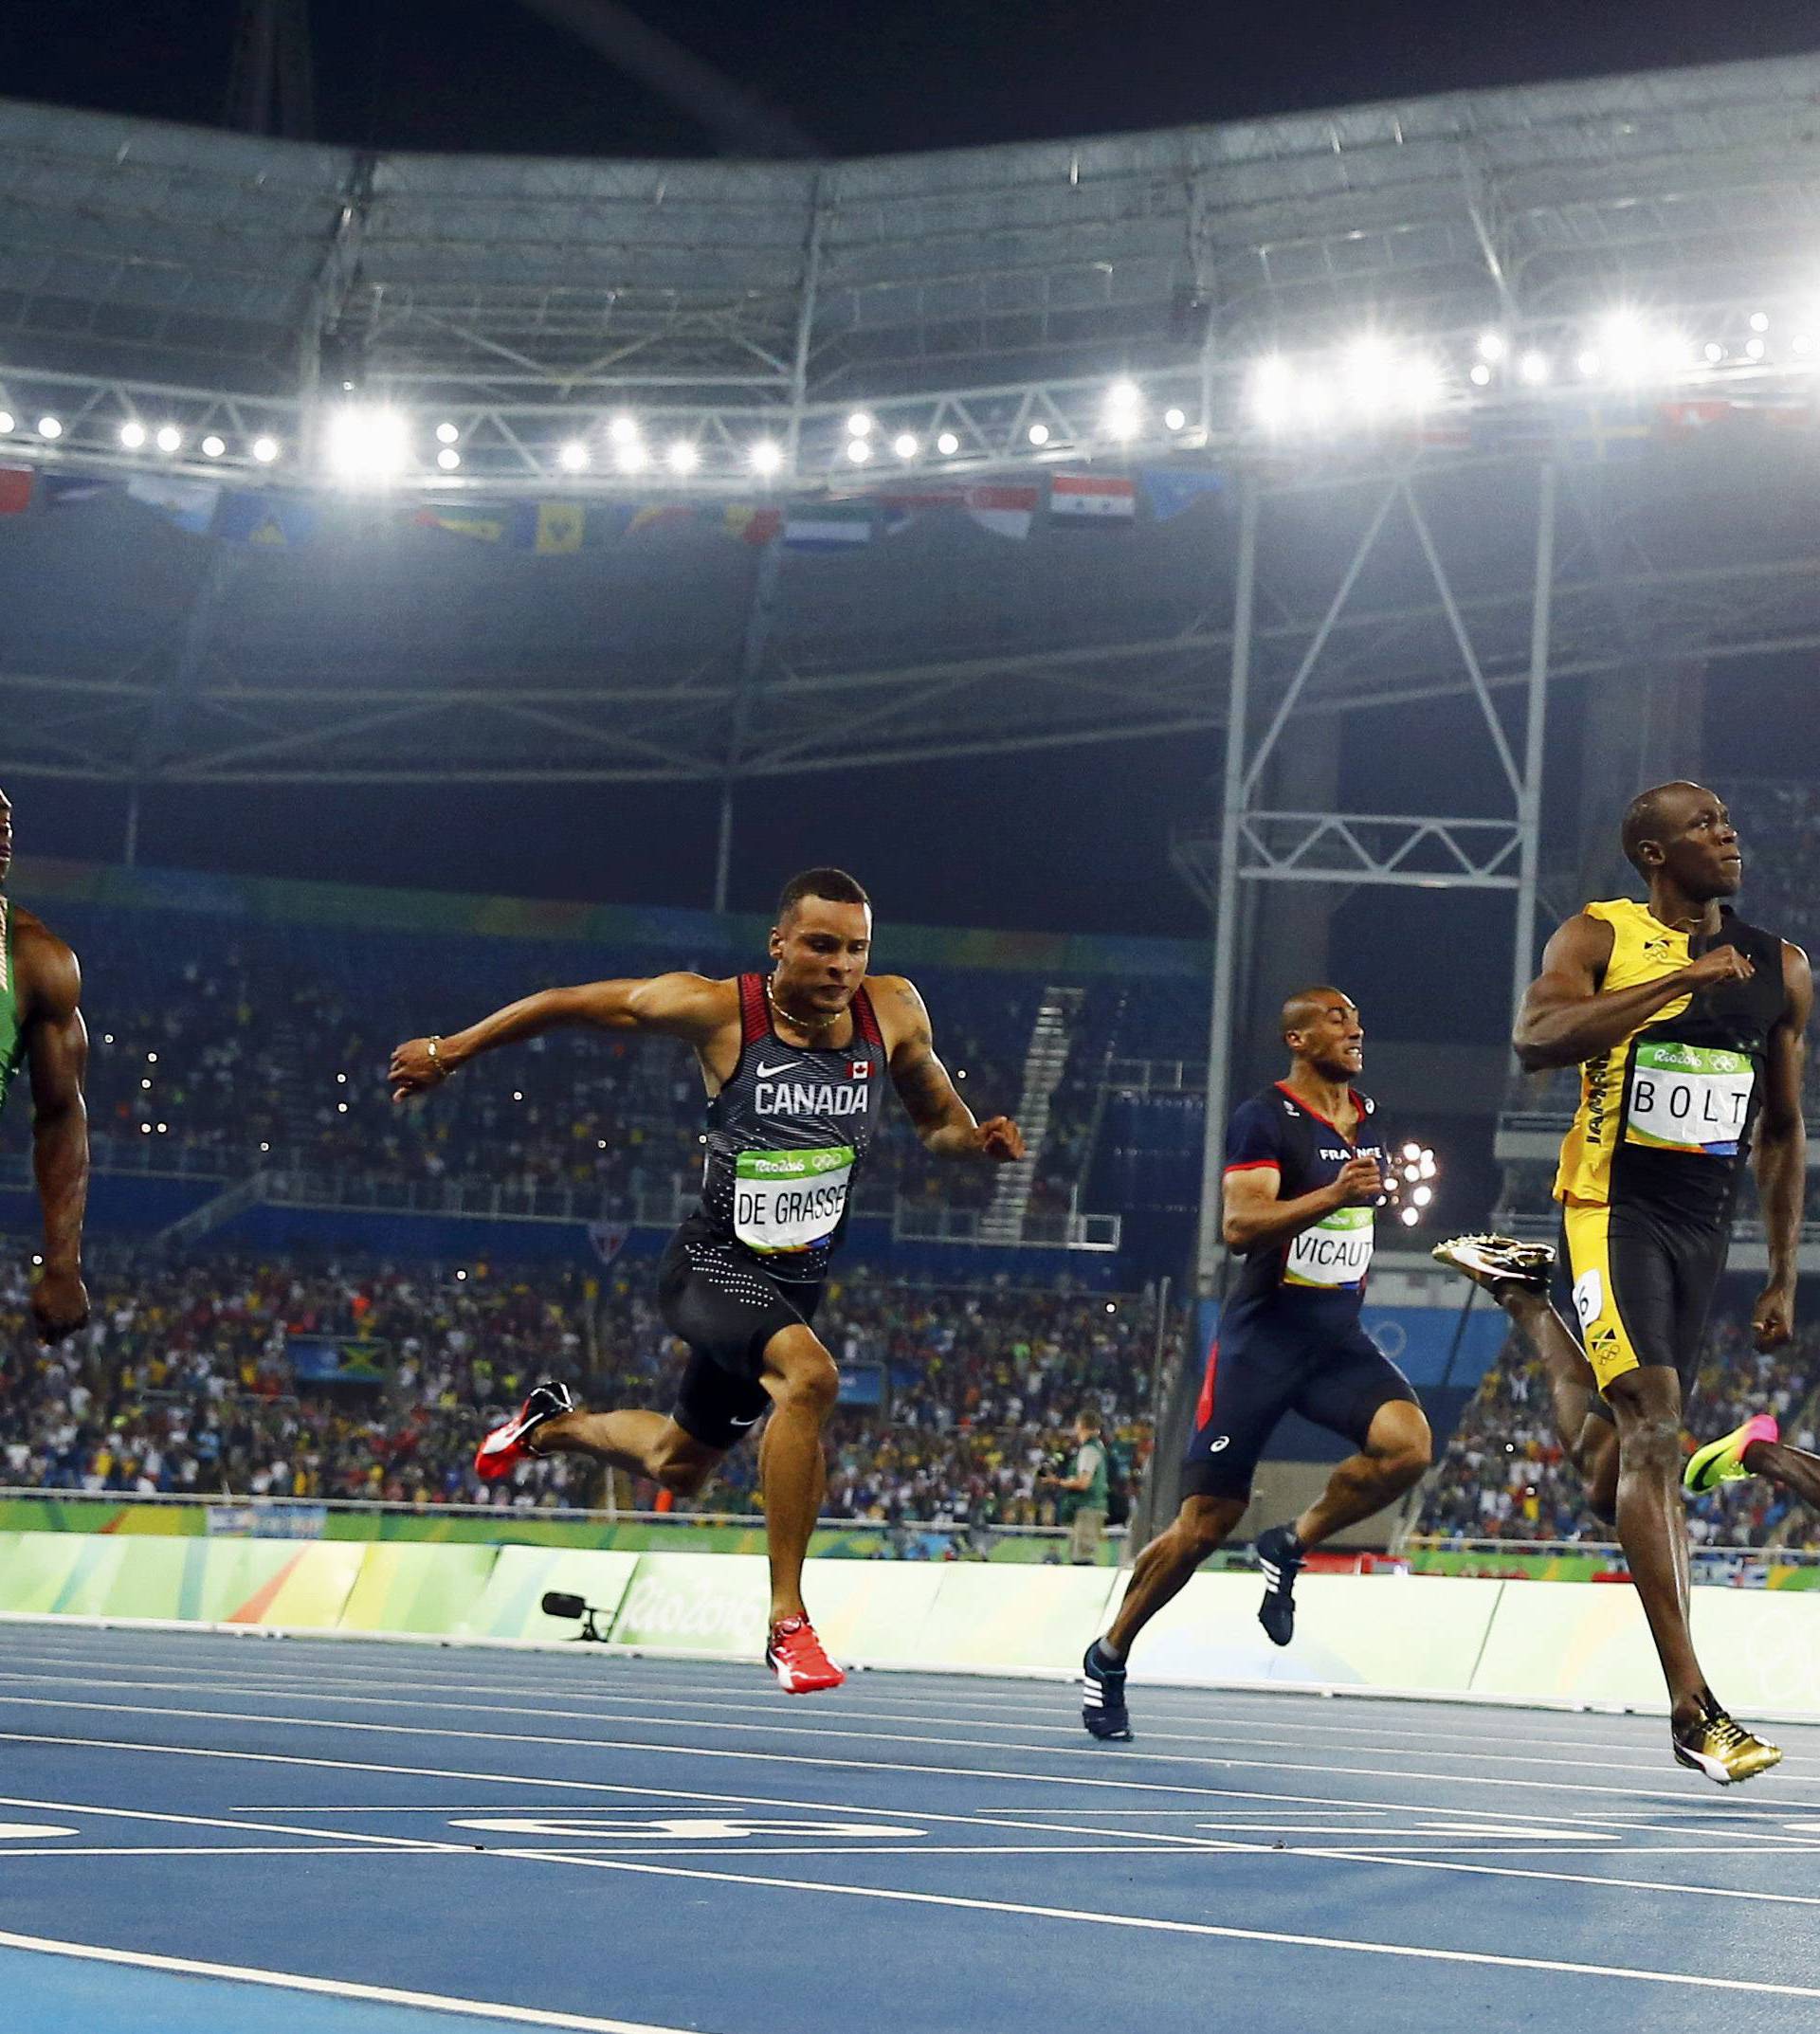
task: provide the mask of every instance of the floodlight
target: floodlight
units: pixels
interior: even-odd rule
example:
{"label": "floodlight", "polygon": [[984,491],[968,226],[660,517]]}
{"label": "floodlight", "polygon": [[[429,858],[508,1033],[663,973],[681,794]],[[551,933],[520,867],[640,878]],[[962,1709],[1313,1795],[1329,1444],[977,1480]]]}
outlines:
{"label": "floodlight", "polygon": [[685,439],[679,439],[671,444],[666,454],[666,461],[672,472],[682,475],[693,472],[700,463],[699,449],[693,442]]}
{"label": "floodlight", "polygon": [[1583,377],[1591,378],[1600,373],[1603,362],[1599,354],[1590,349],[1581,352],[1576,357],[1576,369]]}
{"label": "floodlight", "polygon": [[1549,376],[1549,363],[1545,355],[1538,352],[1532,351],[1524,354],[1519,363],[1519,377],[1524,384],[1534,387],[1540,386],[1546,382]]}
{"label": "floodlight", "polygon": [[1507,343],[1502,335],[1494,331],[1487,331],[1480,336],[1477,344],[1477,350],[1482,362],[1495,363],[1502,359],[1508,351]]}
{"label": "floodlight", "polygon": [[587,445],[580,440],[571,440],[562,444],[558,450],[558,463],[565,471],[577,472],[585,470],[590,463],[590,455]]}
{"label": "floodlight", "polygon": [[0,410],[0,434],[10,433],[16,427],[16,421],[10,412]]}
{"label": "floodlight", "polygon": [[900,459],[907,461],[915,458],[919,448],[919,442],[913,434],[905,432],[898,435],[893,442],[893,450]]}
{"label": "floodlight", "polygon": [[142,424],[134,421],[121,426],[119,436],[122,445],[129,449],[137,449],[145,444],[147,433]]}
{"label": "floodlight", "polygon": [[639,435],[638,426],[632,418],[623,414],[613,418],[608,427],[608,434],[612,443],[623,445],[635,443]]}
{"label": "floodlight", "polygon": [[268,436],[261,436],[253,441],[251,450],[253,458],[261,463],[269,463],[277,459],[280,448],[277,441]]}
{"label": "floodlight", "polygon": [[1028,427],[1028,436],[1031,445],[1042,446],[1047,443],[1050,435],[1049,428],[1046,424],[1036,422]]}
{"label": "floodlight", "polygon": [[1770,319],[1768,314],[1760,310],[1752,314],[1749,319],[1750,328],[1755,334],[1765,334],[1770,329]]}
{"label": "floodlight", "polygon": [[846,423],[846,429],[848,436],[859,440],[869,436],[874,427],[872,419],[867,413],[856,411],[848,416]]}
{"label": "floodlight", "polygon": [[38,434],[47,440],[55,440],[63,434],[64,427],[60,419],[53,415],[46,414],[38,420]]}
{"label": "floodlight", "polygon": [[461,454],[451,446],[445,445],[437,454],[437,464],[443,471],[453,471],[461,465]]}
{"label": "floodlight", "polygon": [[1490,369],[1484,362],[1481,361],[1474,364],[1469,371],[1469,380],[1475,387],[1483,388],[1488,386],[1492,377]]}
{"label": "floodlight", "polygon": [[1747,357],[1753,361],[1759,361],[1764,358],[1766,351],[1765,341],[1759,337],[1754,337],[1747,342],[1744,350]]}
{"label": "floodlight", "polygon": [[866,439],[860,437],[853,437],[848,440],[846,446],[846,455],[851,462],[857,464],[866,463],[872,457],[872,447]]}
{"label": "floodlight", "polygon": [[1259,421],[1268,427],[1279,427],[1288,421],[1296,387],[1295,376],[1285,361],[1279,356],[1270,356],[1259,362],[1251,377],[1251,404]]}
{"label": "floodlight", "polygon": [[1178,407],[1171,407],[1165,410],[1163,419],[1166,428],[1172,431],[1178,431],[1185,427],[1187,421],[1186,412]]}
{"label": "floodlight", "polygon": [[615,451],[615,462],[620,471],[629,474],[643,470],[648,463],[649,455],[645,446],[634,438],[621,443]]}
{"label": "floodlight", "polygon": [[225,441],[217,435],[211,433],[202,441],[201,448],[205,456],[212,459],[222,457],[226,450]]}
{"label": "floodlight", "polygon": [[760,440],[750,448],[750,462],[755,470],[763,475],[775,474],[781,467],[783,456],[781,447],[774,440]]}
{"label": "floodlight", "polygon": [[399,471],[408,454],[408,427],[404,416],[389,409],[350,405],[337,411],[330,420],[327,438],[328,462],[334,470],[348,479],[378,479]]}
{"label": "floodlight", "polygon": [[440,444],[450,447],[458,443],[461,434],[458,427],[451,422],[445,421],[437,426],[435,435]]}
{"label": "floodlight", "polygon": [[158,449],[167,454],[174,454],[182,445],[182,434],[176,427],[168,425],[159,428],[155,441]]}
{"label": "floodlight", "polygon": [[944,456],[952,456],[959,450],[959,441],[956,435],[950,431],[944,431],[937,436],[937,451]]}
{"label": "floodlight", "polygon": [[1810,335],[1804,332],[1795,334],[1791,342],[1791,350],[1795,355],[1805,356],[1811,353],[1812,346],[1812,340]]}

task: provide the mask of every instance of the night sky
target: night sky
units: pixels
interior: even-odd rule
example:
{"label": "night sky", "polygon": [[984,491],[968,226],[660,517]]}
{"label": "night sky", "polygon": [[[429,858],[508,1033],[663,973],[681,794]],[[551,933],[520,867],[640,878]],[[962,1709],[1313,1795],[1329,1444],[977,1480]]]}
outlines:
{"label": "night sky", "polygon": [[[1368,100],[1798,52],[1820,44],[1820,26],[1803,0],[1760,0],[1734,9],[1701,0],[1277,0],[1267,7],[1189,5],[1186,0],[774,0],[733,7],[724,0],[637,0],[636,11],[769,103],[785,111],[830,155],[978,144],[1251,117]],[[703,153],[699,130],[515,0],[309,0],[316,46],[319,139],[355,146],[575,154]],[[219,118],[237,5],[226,0],[60,0],[0,9],[0,77],[12,96],[185,120]]]}
{"label": "night sky", "polygon": [[[794,120],[829,154],[979,144],[1249,117],[1366,100],[1796,52],[1820,44],[1811,8],[1785,0],[1731,9],[1682,0],[1524,0],[1519,5],[1288,1],[1265,9],[1064,0],[926,0],[898,7],[799,0],[734,8],[719,0],[639,0],[641,13]],[[1219,753],[1213,737],[768,785],[749,796],[737,839],[735,904],[762,909],[788,870],[823,858],[852,863],[898,919],[1184,934],[1202,931],[1202,912],[1167,865],[1170,827],[1213,808]],[[712,881],[716,794],[709,789],[596,788],[537,793],[534,824],[522,787],[447,792],[154,791],[146,806],[140,853],[146,862],[614,900],[705,903]],[[312,0],[319,139],[360,146],[535,153],[701,154],[711,146],[697,126],[513,0]],[[220,118],[236,6],[228,0],[64,0],[0,10],[0,77],[14,95],[121,113],[208,122]],[[124,802],[111,789],[13,783],[22,850],[116,859]],[[1563,780],[1576,778],[1570,715],[1561,727]],[[1486,971],[1488,1008],[1504,995],[1501,959]],[[1391,941],[1401,922],[1373,907],[1364,917]],[[1463,1032],[1478,1026],[1478,1010],[1454,1007]],[[1449,933],[1407,934],[1450,946]]]}

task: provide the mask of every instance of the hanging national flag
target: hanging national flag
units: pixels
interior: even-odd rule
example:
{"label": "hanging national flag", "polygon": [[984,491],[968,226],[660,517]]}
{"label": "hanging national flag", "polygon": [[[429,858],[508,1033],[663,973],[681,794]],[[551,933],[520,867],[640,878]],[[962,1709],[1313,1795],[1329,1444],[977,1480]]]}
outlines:
{"label": "hanging national flag", "polygon": [[111,499],[123,493],[119,483],[113,481],[85,475],[46,474],[42,476],[43,499],[47,509],[84,505]]}
{"label": "hanging national flag", "polygon": [[887,536],[898,534],[921,515],[965,506],[968,491],[959,487],[940,487],[927,489],[899,490],[878,494],[869,498],[879,509],[883,527]]}
{"label": "hanging national flag", "polygon": [[0,516],[25,513],[30,502],[34,475],[31,468],[0,467]]}
{"label": "hanging national flag", "polygon": [[604,1266],[610,1266],[622,1252],[630,1231],[630,1225],[622,1221],[594,1220],[588,1224],[588,1239],[597,1260]]}
{"label": "hanging national flag", "polygon": [[1196,503],[1225,492],[1226,481],[1222,474],[1210,470],[1166,467],[1142,470],[1140,477],[1153,517],[1157,520],[1167,520],[1192,508]]}
{"label": "hanging national flag", "polygon": [[768,543],[779,534],[783,520],[781,510],[772,507],[760,507],[748,504],[730,504],[723,511],[723,520],[726,533],[752,546],[760,547]]}
{"label": "hanging national flag", "polygon": [[1050,509],[1052,519],[1065,518],[1084,521],[1130,524],[1135,518],[1135,485],[1128,478],[1055,474],[1050,479]]}
{"label": "hanging national flag", "polygon": [[220,483],[156,475],[133,475],[126,482],[128,497],[154,509],[176,526],[196,536],[208,535],[223,493]]}
{"label": "hanging national flag", "polygon": [[695,512],[691,504],[680,502],[662,502],[642,505],[634,513],[628,526],[628,534],[637,534],[691,520]]}
{"label": "hanging national flag", "polygon": [[436,529],[475,541],[500,543],[506,537],[511,511],[508,506],[445,507],[432,505],[420,508],[412,514],[411,520],[416,526]]}
{"label": "hanging national flag", "polygon": [[271,549],[295,549],[310,544],[316,535],[319,511],[312,504],[292,497],[251,491],[228,494],[221,505],[214,533],[219,539]]}
{"label": "hanging national flag", "polygon": [[964,505],[972,518],[983,528],[997,536],[1019,540],[1028,538],[1040,490],[1033,484],[981,484],[966,489]]}
{"label": "hanging national flag", "polygon": [[586,518],[582,504],[572,502],[539,502],[529,505],[519,518],[514,535],[520,545],[542,556],[574,554],[582,549]]}
{"label": "hanging national flag", "polygon": [[831,502],[799,508],[789,513],[783,524],[783,542],[786,549],[798,552],[842,552],[870,541],[872,534],[872,512],[866,504]]}

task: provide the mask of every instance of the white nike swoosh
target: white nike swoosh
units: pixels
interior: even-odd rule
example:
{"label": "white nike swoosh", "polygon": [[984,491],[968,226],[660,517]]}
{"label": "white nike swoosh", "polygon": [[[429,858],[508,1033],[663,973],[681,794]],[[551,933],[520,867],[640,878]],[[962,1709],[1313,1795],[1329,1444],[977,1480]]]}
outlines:
{"label": "white nike swoosh", "polygon": [[736,1427],[746,1428],[755,1424],[759,1418],[763,1417],[762,1413],[747,1419],[729,1419],[729,1424]]}
{"label": "white nike swoosh", "polygon": [[801,1062],[788,1062],[773,1066],[766,1065],[761,1060],[756,1069],[758,1079],[769,1079],[798,1067]]}

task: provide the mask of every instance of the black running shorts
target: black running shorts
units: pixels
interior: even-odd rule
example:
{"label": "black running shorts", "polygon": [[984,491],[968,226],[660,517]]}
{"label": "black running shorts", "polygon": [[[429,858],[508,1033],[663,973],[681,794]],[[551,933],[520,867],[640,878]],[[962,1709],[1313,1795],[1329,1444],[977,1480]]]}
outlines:
{"label": "black running shorts", "polygon": [[1182,1480],[1182,1495],[1247,1500],[1256,1468],[1279,1422],[1292,1411],[1362,1447],[1376,1412],[1389,1402],[1417,1403],[1416,1395],[1402,1372],[1356,1325],[1338,1340],[1260,1327],[1254,1323],[1214,1343],[1208,1363]]}
{"label": "black running shorts", "polygon": [[760,1383],[766,1348],[779,1331],[810,1324],[822,1293],[820,1282],[792,1283],[770,1277],[737,1247],[687,1224],[672,1238],[659,1264],[658,1307],[671,1332],[689,1346],[690,1353],[671,1417],[704,1445],[722,1450],[733,1447],[769,1409],[770,1400]]}
{"label": "black running shorts", "polygon": [[[1609,1206],[1569,1205],[1563,1208],[1565,1254],[1571,1270],[1574,1308],[1586,1352],[1603,1393],[1616,1378],[1641,1367],[1664,1366],[1678,1371],[1684,1407],[1695,1387],[1709,1312],[1729,1248],[1729,1224],[1680,1221],[1649,1206],[1627,1203]],[[1602,1418],[1612,1416],[1603,1397],[1592,1407]]]}

